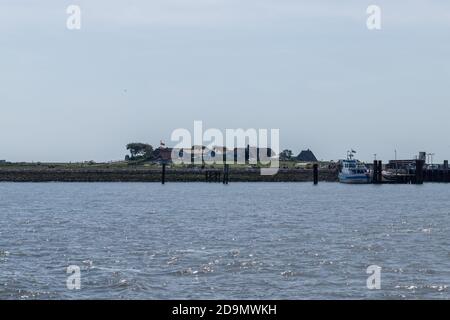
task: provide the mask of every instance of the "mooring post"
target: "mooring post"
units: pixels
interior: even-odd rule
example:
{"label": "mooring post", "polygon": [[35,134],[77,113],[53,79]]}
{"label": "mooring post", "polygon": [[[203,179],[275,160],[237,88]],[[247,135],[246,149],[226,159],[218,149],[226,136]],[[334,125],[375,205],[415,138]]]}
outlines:
{"label": "mooring post", "polygon": [[416,184],[423,184],[424,180],[423,173],[424,160],[416,160],[416,177],[415,175]]}
{"label": "mooring post", "polygon": [[222,181],[224,185],[226,182],[226,164],[224,161],[223,172],[223,177]]}
{"label": "mooring post", "polygon": [[315,163],[313,165],[313,177],[314,185],[317,185],[318,183],[318,165],[319,164]]}
{"label": "mooring post", "polygon": [[382,161],[380,160],[378,160],[377,178],[378,183],[382,183]]}
{"label": "mooring post", "polygon": [[423,184],[424,182],[424,174],[425,160],[421,160],[420,163],[419,167],[420,173],[420,184]]}
{"label": "mooring post", "polygon": [[166,165],[164,162],[162,165],[162,174],[161,183],[164,184],[165,184],[165,177],[166,169]]}
{"label": "mooring post", "polygon": [[228,184],[229,180],[229,164],[227,164],[226,167],[226,184]]}
{"label": "mooring post", "polygon": [[223,184],[228,184],[229,176],[229,166],[228,164],[224,164],[223,182]]}
{"label": "mooring post", "polygon": [[374,184],[378,183],[378,172],[377,174],[378,170],[378,164],[377,160],[374,160],[373,165],[373,172],[372,181]]}
{"label": "mooring post", "polygon": [[444,160],[443,169],[444,169],[443,173],[444,177],[443,178],[443,182],[449,182],[449,169],[448,160]]}

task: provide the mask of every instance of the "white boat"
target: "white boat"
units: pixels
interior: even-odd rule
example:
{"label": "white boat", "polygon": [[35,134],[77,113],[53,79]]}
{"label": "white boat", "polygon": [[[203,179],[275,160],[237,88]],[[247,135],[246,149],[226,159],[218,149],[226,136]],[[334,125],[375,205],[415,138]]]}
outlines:
{"label": "white boat", "polygon": [[371,182],[370,174],[367,168],[364,163],[360,162],[359,160],[353,159],[355,151],[351,151],[347,152],[347,160],[339,160],[339,172],[338,176],[339,182],[343,183],[362,184],[366,184]]}

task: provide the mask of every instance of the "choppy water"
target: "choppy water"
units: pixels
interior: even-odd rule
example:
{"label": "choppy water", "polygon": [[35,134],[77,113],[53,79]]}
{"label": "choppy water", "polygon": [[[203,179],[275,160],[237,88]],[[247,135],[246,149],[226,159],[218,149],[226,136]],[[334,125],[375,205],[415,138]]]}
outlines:
{"label": "choppy water", "polygon": [[[0,183],[0,299],[115,298],[140,299],[201,299],[262,299],[433,298],[450,298],[450,185],[441,184],[382,186],[371,185],[357,186],[323,183],[315,187],[308,183],[233,183],[229,185],[197,183],[169,183],[165,185],[144,183],[44,183],[24,184]],[[66,286],[66,267],[77,264],[81,269],[81,290],[68,290]],[[366,286],[366,268],[370,265],[381,266],[381,290],[368,290]]]}

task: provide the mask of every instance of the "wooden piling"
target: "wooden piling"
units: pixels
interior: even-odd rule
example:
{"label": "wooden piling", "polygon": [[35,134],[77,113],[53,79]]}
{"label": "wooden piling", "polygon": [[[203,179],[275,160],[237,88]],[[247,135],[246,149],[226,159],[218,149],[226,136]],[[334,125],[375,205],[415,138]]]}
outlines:
{"label": "wooden piling", "polygon": [[162,165],[162,172],[161,183],[164,184],[165,184],[165,179],[166,169],[166,165],[164,162]]}
{"label": "wooden piling", "polygon": [[424,160],[416,160],[416,166],[415,179],[415,183],[418,184],[423,184],[424,180],[424,171],[423,173]]}
{"label": "wooden piling", "polygon": [[377,178],[378,183],[382,183],[382,161],[380,160],[378,160]]}
{"label": "wooden piling", "polygon": [[373,165],[373,172],[372,183],[377,184],[383,183],[382,182],[382,161],[380,160],[374,160]]}
{"label": "wooden piling", "polygon": [[228,164],[224,164],[223,171],[223,184],[228,184],[229,176],[229,166]]}
{"label": "wooden piling", "polygon": [[379,183],[378,182],[378,164],[377,160],[374,160],[373,165],[373,171],[372,182],[375,184]]}
{"label": "wooden piling", "polygon": [[226,167],[226,184],[228,184],[229,180],[229,164],[227,164]]}
{"label": "wooden piling", "polygon": [[224,162],[223,171],[223,179],[222,180],[223,184],[225,184],[226,176],[226,165]]}
{"label": "wooden piling", "polygon": [[443,175],[442,182],[446,182],[446,183],[450,182],[449,179],[449,167],[448,160],[444,160],[443,167]]}
{"label": "wooden piling", "polygon": [[317,185],[318,183],[318,165],[319,164],[315,163],[313,165],[313,179],[314,185]]}

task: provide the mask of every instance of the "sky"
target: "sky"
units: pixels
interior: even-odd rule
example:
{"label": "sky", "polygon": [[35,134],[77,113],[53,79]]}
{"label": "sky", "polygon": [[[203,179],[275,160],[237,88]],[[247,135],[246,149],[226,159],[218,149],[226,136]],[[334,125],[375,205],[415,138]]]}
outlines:
{"label": "sky", "polygon": [[[106,161],[123,159],[126,153],[125,145],[130,142],[147,142],[157,147],[162,139],[169,146],[171,133],[178,128],[193,130],[194,120],[202,120],[204,128],[233,129],[237,128],[279,129],[281,149],[289,148],[296,154],[309,147],[320,160],[343,159],[348,149],[355,149],[360,160],[393,159],[396,149],[398,158],[412,158],[420,151],[435,153],[434,162],[450,159],[450,2],[446,0],[344,0],[340,1],[324,0],[131,0],[125,1],[103,0],[0,0],[0,159],[11,161]],[[381,30],[368,30],[366,8],[373,3],[381,8]],[[66,26],[68,5],[78,5],[81,9],[81,30],[69,30]]]}

